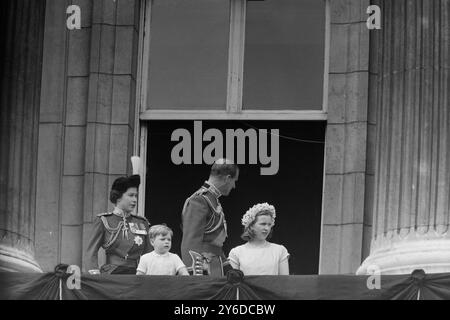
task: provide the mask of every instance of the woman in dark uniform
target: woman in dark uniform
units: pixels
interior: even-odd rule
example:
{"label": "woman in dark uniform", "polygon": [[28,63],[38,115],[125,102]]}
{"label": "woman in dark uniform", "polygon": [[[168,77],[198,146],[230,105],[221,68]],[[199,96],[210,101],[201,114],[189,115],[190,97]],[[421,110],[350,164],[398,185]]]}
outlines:
{"label": "woman in dark uniform", "polygon": [[[118,274],[136,274],[136,270],[140,256],[153,250],[148,235],[149,223],[145,217],[138,216],[131,213],[137,205],[138,188],[140,183],[140,175],[134,175],[127,177],[120,177],[114,181],[110,194],[110,200],[115,206],[113,212],[98,214],[93,224],[92,235],[87,247],[87,270],[93,274],[97,273]],[[104,247],[106,254],[106,264],[99,269],[98,264],[98,251],[100,247]]]}

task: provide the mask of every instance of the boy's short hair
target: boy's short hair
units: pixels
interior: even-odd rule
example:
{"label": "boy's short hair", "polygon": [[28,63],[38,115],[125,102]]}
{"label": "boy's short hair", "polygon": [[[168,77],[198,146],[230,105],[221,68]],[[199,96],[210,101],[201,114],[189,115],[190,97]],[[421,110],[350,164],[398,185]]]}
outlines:
{"label": "boy's short hair", "polygon": [[160,225],[155,225],[150,227],[149,231],[149,235],[150,239],[154,239],[159,235],[165,236],[168,234],[169,234],[171,238],[173,236],[173,232],[167,225],[163,224],[158,224]]}

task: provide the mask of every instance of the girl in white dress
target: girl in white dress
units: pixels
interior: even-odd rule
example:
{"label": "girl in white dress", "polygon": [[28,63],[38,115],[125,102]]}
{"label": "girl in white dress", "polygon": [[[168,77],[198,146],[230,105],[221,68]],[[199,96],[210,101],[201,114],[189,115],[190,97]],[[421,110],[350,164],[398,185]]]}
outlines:
{"label": "girl in white dress", "polygon": [[261,203],[255,205],[246,212],[241,220],[244,227],[244,231],[241,237],[246,243],[232,249],[229,254],[229,260],[233,268],[241,270],[246,275],[289,275],[289,267],[288,262],[289,254],[286,248],[282,245],[275,244],[265,240],[271,236],[275,220],[276,214],[274,206],[265,203]]}

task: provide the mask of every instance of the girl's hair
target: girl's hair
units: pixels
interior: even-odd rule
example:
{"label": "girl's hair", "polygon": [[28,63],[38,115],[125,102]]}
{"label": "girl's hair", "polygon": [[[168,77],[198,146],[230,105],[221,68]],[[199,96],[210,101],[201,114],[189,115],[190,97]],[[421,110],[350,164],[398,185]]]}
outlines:
{"label": "girl's hair", "polygon": [[155,225],[149,228],[149,235],[150,239],[154,239],[159,235],[165,236],[169,234],[172,239],[173,233],[173,231],[168,227],[164,224],[159,224],[161,225]]}
{"label": "girl's hair", "polygon": [[[255,236],[254,232],[251,228],[257,221],[258,217],[261,216],[265,216],[263,215],[269,216],[273,219],[273,215],[271,211],[267,210],[264,210],[259,212],[255,215],[255,219],[252,221],[248,227],[244,227],[244,231],[241,236],[241,238],[245,241],[249,241],[253,240]],[[267,235],[267,239],[271,238],[273,232],[273,228],[271,228],[271,229],[268,236]]]}

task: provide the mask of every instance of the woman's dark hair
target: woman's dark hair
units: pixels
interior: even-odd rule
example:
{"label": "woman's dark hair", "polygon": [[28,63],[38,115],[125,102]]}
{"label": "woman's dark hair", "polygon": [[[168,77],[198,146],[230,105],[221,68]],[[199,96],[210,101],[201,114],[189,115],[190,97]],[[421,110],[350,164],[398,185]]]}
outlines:
{"label": "woman's dark hair", "polygon": [[[244,231],[241,236],[241,240],[242,239],[245,241],[249,241],[255,238],[253,237],[255,236],[253,231],[251,228],[256,222],[258,217],[266,215],[272,217],[273,220],[273,216],[271,212],[267,210],[265,210],[258,212],[255,216],[255,218],[250,224],[248,227],[244,227]],[[273,227],[272,227],[266,239],[270,239],[272,235],[273,231]]]}
{"label": "woman's dark hair", "polygon": [[116,204],[118,199],[120,199],[125,192],[123,192],[116,190],[111,190],[110,192],[110,196],[109,198],[111,202],[111,203]]}
{"label": "woman's dark hair", "polygon": [[131,175],[133,176],[125,177],[120,177],[116,179],[113,183],[110,193],[110,198],[109,196],[110,201],[114,204],[116,204],[118,199],[120,199],[122,196],[128,189],[133,187],[138,188],[140,184],[140,176],[138,175]]}

